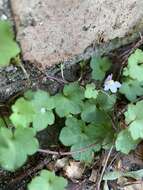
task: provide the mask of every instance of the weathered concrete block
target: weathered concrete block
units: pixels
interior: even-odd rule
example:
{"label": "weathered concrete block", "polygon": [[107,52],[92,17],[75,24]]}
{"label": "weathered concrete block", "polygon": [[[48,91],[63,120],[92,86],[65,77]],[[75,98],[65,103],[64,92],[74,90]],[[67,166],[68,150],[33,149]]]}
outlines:
{"label": "weathered concrete block", "polygon": [[71,59],[74,56],[83,53],[85,49],[93,43],[93,42],[106,41],[113,39],[116,37],[122,37],[126,35],[134,30],[138,30],[138,26],[142,24],[143,26],[143,0],[75,0],[11,0],[12,7],[17,28],[17,38],[21,45],[23,53],[23,59],[32,62],[36,62],[42,64],[43,67],[53,65],[57,63]]}

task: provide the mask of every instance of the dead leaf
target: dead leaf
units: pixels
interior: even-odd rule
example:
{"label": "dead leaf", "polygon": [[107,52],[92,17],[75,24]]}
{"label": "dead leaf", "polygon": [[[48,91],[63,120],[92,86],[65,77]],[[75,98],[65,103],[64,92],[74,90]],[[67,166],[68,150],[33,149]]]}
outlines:
{"label": "dead leaf", "polygon": [[59,170],[57,169],[63,169],[68,165],[69,159],[70,158],[65,157],[64,158],[58,159],[55,164],[55,169]]}
{"label": "dead leaf", "polygon": [[124,187],[124,189],[122,190],[143,190],[143,183],[139,183],[141,184],[134,184]]}
{"label": "dead leaf", "polygon": [[52,161],[50,162],[46,165],[46,168],[51,171],[54,171],[54,162]]}
{"label": "dead leaf", "polygon": [[109,188],[106,180],[104,184],[103,190],[109,190]]}
{"label": "dead leaf", "polygon": [[89,181],[94,182],[96,182],[98,175],[98,171],[94,169],[92,169],[91,176],[89,177]]}
{"label": "dead leaf", "polygon": [[124,177],[119,177],[117,181],[117,183],[119,186],[123,186],[126,182],[127,184],[128,179]]}
{"label": "dead leaf", "polygon": [[84,165],[79,162],[71,161],[67,167],[66,165],[65,172],[67,177],[71,179],[80,179],[82,176],[85,168]]}

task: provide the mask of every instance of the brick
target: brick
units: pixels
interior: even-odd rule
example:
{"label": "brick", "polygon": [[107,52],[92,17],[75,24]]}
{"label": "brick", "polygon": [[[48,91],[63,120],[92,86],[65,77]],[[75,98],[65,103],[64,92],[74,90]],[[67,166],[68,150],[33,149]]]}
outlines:
{"label": "brick", "polygon": [[29,61],[35,63],[40,63],[44,67],[48,67],[57,63],[68,60],[77,55],[83,53],[88,46],[94,42],[98,42],[101,38],[104,42],[118,37],[123,37],[127,34],[131,32],[134,27],[138,31],[138,25],[143,22],[143,1],[141,0],[80,0],[15,0],[11,0],[12,7],[14,18],[16,23],[17,31],[17,38],[21,45],[23,53],[24,60]]}

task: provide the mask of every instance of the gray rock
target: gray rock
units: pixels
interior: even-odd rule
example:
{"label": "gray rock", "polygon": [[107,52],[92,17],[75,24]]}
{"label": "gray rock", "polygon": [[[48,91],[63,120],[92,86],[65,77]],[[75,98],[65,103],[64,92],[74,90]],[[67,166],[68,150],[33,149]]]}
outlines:
{"label": "gray rock", "polygon": [[7,19],[11,20],[10,4],[9,4],[8,0],[0,0],[0,20],[7,20]]}
{"label": "gray rock", "polygon": [[140,31],[140,29],[143,24],[143,13],[142,9],[143,5],[143,0],[120,0],[122,1],[114,0],[57,0],[15,0],[11,0],[12,7],[17,28],[17,38],[21,45],[24,59],[34,63],[40,63],[44,67],[48,67],[57,63],[70,60],[74,57],[85,52],[83,51],[92,44],[97,43],[103,42],[107,42],[117,37],[123,37],[135,31]]}

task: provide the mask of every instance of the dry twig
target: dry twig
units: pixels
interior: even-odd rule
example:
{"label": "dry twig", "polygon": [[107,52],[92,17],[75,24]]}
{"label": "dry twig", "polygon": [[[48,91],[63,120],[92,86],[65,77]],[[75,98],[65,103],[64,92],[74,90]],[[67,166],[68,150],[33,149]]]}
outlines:
{"label": "dry twig", "polygon": [[96,190],[100,190],[101,183],[103,178],[104,173],[106,169],[109,159],[113,149],[113,146],[112,146],[109,151],[105,161],[104,166],[101,173],[100,177],[97,184]]}
{"label": "dry twig", "polygon": [[63,152],[59,151],[58,153],[58,151],[54,151],[48,150],[38,149],[38,152],[49,154],[63,156],[72,155],[77,153],[81,153],[87,151],[89,148],[94,147],[98,144],[96,143],[97,144],[94,143],[92,144],[91,144],[86,147],[79,149],[75,151]]}

